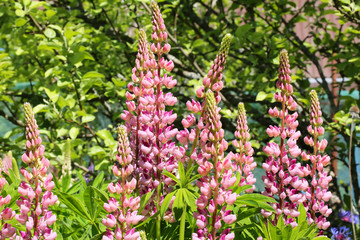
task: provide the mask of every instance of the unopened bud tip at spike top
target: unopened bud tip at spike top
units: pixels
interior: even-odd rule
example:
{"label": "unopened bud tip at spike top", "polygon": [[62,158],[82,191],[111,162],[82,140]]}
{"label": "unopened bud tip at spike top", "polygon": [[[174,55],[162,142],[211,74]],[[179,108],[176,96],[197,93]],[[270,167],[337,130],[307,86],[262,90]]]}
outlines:
{"label": "unopened bud tip at spike top", "polygon": [[244,103],[240,102],[238,105],[238,111],[239,115],[241,115],[246,113],[244,105]]}
{"label": "unopened bud tip at spike top", "polygon": [[222,40],[220,49],[219,53],[224,54],[226,55],[224,56],[227,56],[229,51],[230,46],[232,38],[232,35],[230,34],[226,34]]}

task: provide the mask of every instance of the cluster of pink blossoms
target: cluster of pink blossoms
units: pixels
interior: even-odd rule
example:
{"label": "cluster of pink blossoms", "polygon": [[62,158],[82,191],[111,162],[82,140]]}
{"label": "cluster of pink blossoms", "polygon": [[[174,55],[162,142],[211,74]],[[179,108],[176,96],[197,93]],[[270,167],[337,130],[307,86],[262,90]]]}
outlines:
{"label": "cluster of pink blossoms", "polygon": [[[179,131],[172,125],[178,115],[166,110],[167,106],[172,106],[178,101],[171,92],[165,93],[162,88],[172,89],[178,82],[166,73],[171,71],[174,66],[173,62],[164,59],[163,55],[169,52],[171,47],[169,43],[164,43],[168,37],[162,16],[156,2],[151,3],[152,11],[153,34],[151,35],[153,42],[150,46],[148,45],[145,32],[140,29],[140,35],[139,48],[136,63],[136,67],[133,69],[132,82],[127,85],[129,90],[126,94],[127,100],[126,102],[128,110],[121,115],[122,119],[126,121],[126,125],[127,131],[130,136],[130,146],[132,150],[131,154],[136,165],[135,175],[138,180],[139,194],[142,195],[156,188],[157,199],[154,201],[156,206],[148,205],[142,214],[154,214],[161,203],[165,194],[171,190],[174,183],[171,179],[162,174],[163,168],[168,171],[174,173],[177,167],[178,161],[183,158],[186,150],[182,147],[177,147],[172,140]],[[171,211],[168,211],[163,218],[169,221],[174,221]],[[163,191],[160,188],[161,181],[165,183]]]}
{"label": "cluster of pink blossoms", "polygon": [[[0,195],[0,240],[9,239],[9,238],[14,236],[16,232],[15,228],[10,225],[12,224],[6,223],[15,217],[15,211],[12,211],[12,209],[8,207],[5,207],[5,205],[9,204],[10,200],[11,200],[11,196],[9,194],[4,197]],[[0,170],[0,193],[1,195],[3,187],[8,184],[6,180],[2,175],[1,173],[3,170],[3,168],[1,165]],[[2,161],[0,158],[0,164],[2,165]]]}
{"label": "cluster of pink blossoms", "polygon": [[21,196],[16,202],[20,209],[20,214],[15,215],[15,219],[21,224],[25,225],[26,231],[20,231],[20,234],[13,239],[26,240],[32,240],[43,239],[52,240],[56,239],[57,235],[50,227],[56,220],[56,216],[48,208],[56,203],[58,200],[57,196],[51,192],[55,185],[51,178],[53,178],[52,174],[46,174],[51,162],[44,157],[45,146],[41,145],[42,142],[32,108],[29,103],[24,103],[26,127],[26,151],[22,157],[23,162],[29,166],[29,170],[22,167],[20,171],[27,181],[22,181],[18,189]]}
{"label": "cluster of pink blossoms", "polygon": [[[119,138],[118,139],[118,153],[116,157],[117,162],[113,167],[113,172],[115,176],[119,178],[115,185],[113,182],[108,185],[108,189],[110,193],[120,195],[119,202],[115,197],[111,197],[108,202],[104,204],[104,208],[108,213],[107,218],[102,220],[102,223],[108,228],[106,232],[103,236],[103,240],[113,240],[115,235],[115,240],[123,240],[121,239],[132,240],[139,239],[140,235],[132,226],[137,224],[141,220],[143,219],[143,216],[139,215],[137,211],[140,205],[140,197],[132,197],[131,195],[136,187],[136,179],[131,176],[134,170],[134,166],[132,163],[132,157],[128,139],[125,127],[121,126],[118,129]],[[116,231],[113,231],[114,227]]]}
{"label": "cluster of pink blossoms", "polygon": [[[205,145],[207,141],[206,136],[207,132],[203,132],[205,124],[205,115],[206,107],[205,92],[211,90],[214,94],[217,103],[221,102],[221,98],[219,91],[223,88],[222,75],[226,62],[231,40],[231,36],[232,35],[228,34],[223,38],[219,52],[216,57],[207,75],[203,80],[203,86],[197,89],[196,92],[197,97],[205,100],[201,103],[195,100],[187,101],[186,105],[188,109],[192,113],[182,120],[182,124],[185,130],[180,130],[176,137],[179,142],[183,144],[185,149],[188,150],[189,144],[192,145],[190,156],[190,165],[192,165],[192,161],[202,160],[202,155],[201,151]],[[194,114],[201,114],[196,124],[196,118]],[[186,156],[184,156],[183,162],[187,162],[188,160]],[[197,126],[189,131],[189,130],[193,125]],[[201,166],[206,167],[205,165],[199,165]]]}
{"label": "cluster of pink blossoms", "polygon": [[[206,94],[206,110],[205,114],[206,124],[202,130],[202,141],[206,142],[201,153],[201,158],[197,157],[197,162],[199,166],[198,171],[202,177],[196,184],[200,190],[200,195],[196,202],[198,212],[194,212],[194,216],[197,220],[196,223],[198,227],[197,232],[192,235],[192,239],[211,239],[216,240],[217,234],[223,223],[228,224],[233,224],[236,220],[236,215],[231,214],[232,210],[226,210],[227,205],[232,205],[236,200],[237,194],[232,192],[229,188],[233,186],[237,180],[235,175],[231,157],[225,157],[223,153],[227,150],[228,144],[224,138],[224,130],[222,129],[220,109],[217,105],[213,92],[209,89]],[[234,239],[234,233],[230,233],[230,228],[226,228],[219,236],[221,240],[228,239]]]}
{"label": "cluster of pink blossoms", "polygon": [[330,222],[326,221],[326,218],[332,213],[332,209],[324,203],[330,200],[331,196],[331,192],[327,191],[329,183],[332,179],[324,169],[330,162],[330,157],[327,155],[321,155],[325,150],[327,143],[326,139],[319,140],[319,137],[324,134],[324,128],[321,126],[323,122],[322,117],[321,119],[322,113],[316,91],[312,90],[310,93],[311,99],[310,120],[310,124],[307,129],[311,136],[307,136],[304,138],[304,142],[313,148],[313,153],[302,152],[301,156],[304,161],[310,160],[312,165],[311,171],[309,174],[311,177],[310,187],[306,190],[305,196],[307,200],[306,206],[308,210],[308,217],[309,223],[315,222],[318,228],[326,230],[330,226]]}
{"label": "cluster of pink blossoms", "polygon": [[240,151],[232,156],[235,161],[235,166],[237,170],[241,175],[242,177],[239,183],[239,186],[249,185],[253,187],[245,191],[249,193],[254,191],[255,187],[256,178],[254,176],[252,172],[257,165],[252,156],[254,152],[250,142],[249,143],[250,136],[248,128],[245,108],[243,103],[239,103],[238,108],[238,117],[236,131],[234,135],[239,140],[233,139],[233,146]]}
{"label": "cluster of pink blossoms", "polygon": [[[235,236],[226,225],[230,225],[236,220],[236,216],[226,209],[226,205],[231,205],[235,202],[238,195],[231,190],[237,179],[235,173],[241,168],[245,178],[240,181],[239,185],[250,184],[254,183],[255,179],[250,171],[256,166],[251,156],[253,151],[251,147],[247,141],[249,137],[247,130],[245,111],[239,117],[237,137],[241,140],[236,141],[236,147],[240,149],[240,153],[234,154],[230,152],[225,158],[224,152],[227,150],[228,144],[224,138],[224,130],[222,129],[221,120],[220,109],[217,105],[221,100],[220,91],[223,87],[222,76],[231,41],[231,35],[227,34],[222,41],[220,49],[207,75],[203,80],[203,86],[196,90],[197,98],[204,99],[202,103],[194,100],[186,102],[187,107],[192,113],[181,121],[185,129],[180,131],[177,135],[178,141],[182,143],[187,151],[191,145],[189,168],[195,161],[198,166],[198,173],[203,177],[197,181],[197,186],[200,190],[200,195],[196,202],[197,210],[194,214],[198,228],[197,232],[192,235],[192,239],[233,239]],[[195,114],[200,114],[199,119],[196,120]],[[225,229],[218,233],[221,228]],[[194,124],[196,128],[191,128]],[[185,158],[183,162],[188,162]]]}
{"label": "cluster of pink blossoms", "polygon": [[[276,220],[282,214],[284,214],[285,223],[293,226],[297,225],[295,218],[300,214],[298,210],[298,205],[306,200],[302,191],[308,190],[308,182],[303,177],[309,174],[310,170],[309,166],[304,167],[297,163],[296,158],[301,154],[301,150],[297,145],[297,141],[301,135],[300,131],[296,131],[298,124],[297,118],[298,116],[297,112],[290,114],[289,111],[295,111],[297,104],[292,97],[293,89],[291,83],[289,59],[286,50],[282,50],[280,54],[279,80],[277,81],[276,86],[279,91],[274,95],[276,101],[281,103],[281,110],[276,107],[269,110],[270,117],[279,118],[280,122],[279,126],[270,126],[266,131],[269,136],[275,138],[280,137],[280,144],[273,142],[269,142],[263,150],[269,156],[265,163],[263,163],[263,167],[266,171],[266,175],[262,177],[266,187],[263,194],[267,196],[273,196],[277,195],[279,198],[279,202],[272,205],[276,211]],[[262,211],[263,215],[267,217],[272,214],[269,212]]]}
{"label": "cluster of pink blossoms", "polygon": [[[311,91],[311,124],[308,128],[308,132],[314,137],[305,137],[304,140],[306,144],[314,147],[314,153],[311,154],[301,151],[297,145],[297,141],[301,134],[296,129],[298,125],[297,116],[297,112],[291,114],[287,111],[294,111],[297,105],[292,97],[293,89],[291,84],[290,67],[287,53],[284,49],[280,54],[279,80],[275,84],[280,91],[275,94],[275,100],[283,104],[281,109],[274,108],[269,110],[270,117],[280,118],[280,126],[270,126],[267,130],[267,134],[271,137],[275,138],[280,136],[280,145],[274,142],[270,142],[263,150],[269,157],[263,165],[267,175],[262,178],[266,186],[263,194],[270,196],[279,196],[279,203],[273,204],[276,214],[275,223],[283,213],[285,223],[293,226],[297,225],[295,218],[300,214],[298,210],[299,204],[303,204],[309,212],[309,223],[315,222],[319,229],[327,229],[331,223],[326,222],[326,217],[332,212],[325,203],[329,200],[332,194],[326,190],[332,178],[324,171],[324,167],[329,163],[330,159],[328,156],[322,156],[317,152],[323,152],[327,144],[325,139],[318,141],[318,137],[324,134],[324,128],[321,126],[322,122],[320,105],[315,91]],[[300,154],[303,160],[311,160],[312,168],[307,163],[304,167],[296,159]],[[271,215],[271,212],[262,211],[263,215],[267,217]],[[311,176],[311,182],[309,183],[305,177]],[[321,216],[315,216],[318,212]]]}

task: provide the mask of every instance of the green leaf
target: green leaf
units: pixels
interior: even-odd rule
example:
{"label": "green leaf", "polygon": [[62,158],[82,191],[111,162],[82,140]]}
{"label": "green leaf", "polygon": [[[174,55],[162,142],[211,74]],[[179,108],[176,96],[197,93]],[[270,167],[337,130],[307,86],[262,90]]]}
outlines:
{"label": "green leaf", "polygon": [[177,191],[175,191],[177,190],[173,191],[166,195],[166,196],[163,201],[161,205],[160,212],[160,216],[163,217],[166,211],[167,211],[172,198]]}
{"label": "green leaf", "polygon": [[14,174],[15,178],[20,180],[20,175],[19,170],[16,159],[12,157],[12,153],[11,155],[12,159],[12,170]]}
{"label": "green leaf", "polygon": [[276,200],[272,198],[258,194],[244,194],[246,195],[239,196],[236,201],[235,204],[238,205],[242,205],[251,206],[264,209],[265,210],[271,212],[275,212],[275,210],[266,202],[276,202]]}
{"label": "green leaf", "polygon": [[268,94],[263,91],[261,91],[257,94],[255,102],[256,101],[261,101],[265,100]]}
{"label": "green leaf", "polygon": [[63,192],[67,192],[68,189],[70,185],[71,179],[71,175],[67,173],[63,178],[62,181],[62,190]]}
{"label": "green leaf", "polygon": [[249,208],[251,209],[246,209],[242,211],[237,214],[237,220],[240,221],[246,218],[248,218],[252,216],[261,212],[261,208]]}
{"label": "green leaf", "polygon": [[99,234],[98,234],[92,237],[90,240],[101,240],[104,234],[105,233],[101,233]]}
{"label": "green leaf", "polygon": [[35,114],[36,114],[40,112],[46,112],[46,110],[48,107],[48,105],[44,104],[40,104],[36,106],[33,108],[34,115]]}
{"label": "green leaf", "polygon": [[91,72],[87,72],[83,77],[83,79],[94,78],[104,78],[106,77],[102,74],[94,71],[89,71]]}
{"label": "green leaf", "polygon": [[179,189],[177,192],[173,205],[173,211],[175,219],[178,220],[180,219],[183,212],[184,204],[183,193],[184,189]]}
{"label": "green leaf", "polygon": [[107,203],[109,198],[107,194],[108,193],[106,193],[103,191],[99,189],[92,186],[90,186],[92,189],[93,187],[93,189],[100,198],[102,202]]}
{"label": "green leaf", "polygon": [[331,239],[325,236],[319,236],[311,239],[316,240],[328,240]]}
{"label": "green leaf", "polygon": [[275,199],[267,196],[265,196],[261,194],[254,193],[250,193],[248,194],[242,195],[237,198],[238,201],[238,199],[245,200],[253,200],[262,202],[267,203],[265,202],[273,203],[278,202]]}
{"label": "green leaf", "polygon": [[252,188],[252,186],[250,185],[244,185],[240,187],[239,187],[236,192],[239,193],[240,193],[248,189]]}
{"label": "green leaf", "polygon": [[248,24],[244,24],[244,25],[238,27],[235,33],[236,36],[242,38],[240,37],[246,36],[249,30],[253,28],[252,26]]}
{"label": "green leaf", "polygon": [[52,102],[56,103],[59,97],[59,94],[57,89],[53,90],[53,91],[47,88],[44,88],[45,91],[47,95]]}
{"label": "green leaf", "polygon": [[78,198],[73,196],[66,193],[60,192],[56,192],[56,195],[58,195],[61,203],[65,204],[68,208],[81,217],[85,219],[91,220],[91,219],[84,205]]}
{"label": "green leaf", "polygon": [[105,151],[102,147],[98,146],[94,146],[90,148],[88,154],[91,156],[105,154]]}
{"label": "green leaf", "polygon": [[180,187],[182,187],[186,185],[187,183],[185,175],[185,172],[184,167],[181,161],[178,162],[178,167],[180,178]]}
{"label": "green leaf", "polygon": [[196,197],[192,192],[187,189],[183,189],[183,196],[185,200],[185,201],[189,207],[190,207],[192,212],[195,212],[197,209],[197,207],[195,203],[197,198]]}
{"label": "green leaf", "polygon": [[87,187],[84,193],[84,199],[85,205],[87,208],[89,213],[93,220],[96,216],[95,215],[96,207],[97,209],[96,204],[94,199],[95,193],[94,195],[94,190],[91,186]]}
{"label": "green leaf", "polygon": [[77,135],[78,136],[80,129],[77,127],[72,127],[69,132],[69,135],[72,140],[76,139]]}
{"label": "green leaf", "polygon": [[71,195],[72,194],[74,194],[80,191],[81,189],[80,190],[81,186],[81,181],[78,181],[74,183],[67,191],[67,193]]}
{"label": "green leaf", "polygon": [[27,22],[27,20],[23,18],[19,18],[15,20],[15,25],[18,27],[20,27],[26,24]]}
{"label": "green leaf", "polygon": [[104,173],[102,170],[96,177],[94,180],[93,184],[91,185],[94,187],[99,187],[101,182],[104,180]]}
{"label": "green leaf", "polygon": [[102,129],[102,130],[97,131],[96,134],[97,135],[102,139],[104,140],[105,146],[112,148],[117,145],[117,141],[115,141],[113,136],[110,131],[106,129]]}
{"label": "green leaf", "polygon": [[141,197],[140,204],[140,208],[139,206],[138,212],[140,212],[140,214],[148,203],[152,196],[155,190],[151,190],[153,191],[147,193]]}
{"label": "green leaf", "polygon": [[79,173],[77,173],[77,176],[79,180],[77,181],[80,181],[81,185],[83,188],[84,190],[87,186],[87,185],[85,180],[83,176]]}
{"label": "green leaf", "polygon": [[180,185],[180,182],[178,178],[177,178],[171,173],[166,170],[164,170],[163,172],[163,176],[164,175],[170,178],[178,184]]}
{"label": "green leaf", "polygon": [[16,15],[20,17],[24,17],[26,13],[24,13],[26,12],[20,9],[16,9],[15,12]]}
{"label": "green leaf", "polygon": [[304,204],[300,204],[298,210],[300,213],[300,215],[298,217],[298,224],[307,223],[306,218],[306,211],[303,205]]}
{"label": "green leaf", "polygon": [[45,36],[49,38],[55,38],[56,37],[56,33],[53,29],[49,28],[45,28],[47,29],[44,31]]}
{"label": "green leaf", "polygon": [[90,114],[88,114],[82,117],[82,123],[85,123],[93,121],[95,118],[95,116]]}

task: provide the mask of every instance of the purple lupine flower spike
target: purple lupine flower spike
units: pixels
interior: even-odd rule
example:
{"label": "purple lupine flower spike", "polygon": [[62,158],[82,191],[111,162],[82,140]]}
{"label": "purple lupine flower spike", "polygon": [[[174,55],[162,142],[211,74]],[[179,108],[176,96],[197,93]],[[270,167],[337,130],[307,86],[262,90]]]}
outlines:
{"label": "purple lupine flower spike", "polygon": [[46,174],[51,162],[44,156],[45,147],[41,145],[42,141],[32,108],[28,102],[24,104],[26,127],[26,151],[22,157],[23,162],[27,164],[30,170],[23,168],[20,170],[21,174],[25,177],[26,181],[22,181],[18,189],[21,196],[19,200],[16,202],[20,209],[20,214],[16,215],[15,218],[18,222],[26,227],[26,232],[20,231],[20,235],[16,236],[20,239],[45,239],[52,240],[56,239],[57,235],[50,227],[56,220],[56,216],[49,210],[49,206],[53,206],[58,200],[57,196],[51,192],[54,187],[53,177],[51,173]]}
{"label": "purple lupine flower spike", "polygon": [[302,152],[301,156],[304,161],[311,160],[312,168],[310,173],[311,179],[310,186],[309,186],[305,195],[308,201],[309,223],[315,222],[319,229],[325,230],[330,226],[330,222],[326,221],[326,218],[332,213],[332,209],[327,206],[325,202],[329,201],[331,197],[331,193],[328,189],[328,185],[332,178],[324,169],[330,163],[330,157],[327,155],[320,155],[324,152],[327,145],[327,140],[325,139],[320,140],[319,137],[324,134],[324,129],[322,126],[323,121],[322,118],[322,113],[316,91],[312,90],[310,93],[311,99],[310,120],[310,124],[307,129],[311,136],[307,136],[303,139],[305,143],[313,148],[313,154]]}

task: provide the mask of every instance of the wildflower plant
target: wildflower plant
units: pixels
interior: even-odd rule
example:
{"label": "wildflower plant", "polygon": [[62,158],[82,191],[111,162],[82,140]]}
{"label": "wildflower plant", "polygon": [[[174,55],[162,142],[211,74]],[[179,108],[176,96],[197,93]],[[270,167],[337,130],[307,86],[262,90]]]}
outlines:
{"label": "wildflower plant", "polygon": [[[282,214],[284,214],[284,220],[286,224],[290,224],[295,227],[297,225],[295,218],[300,214],[298,211],[298,205],[306,200],[302,191],[308,190],[308,182],[302,178],[310,173],[309,167],[303,167],[296,159],[301,153],[300,149],[297,145],[297,141],[301,134],[296,129],[298,125],[297,119],[298,115],[296,111],[297,104],[292,96],[293,92],[293,88],[291,84],[290,69],[288,55],[286,50],[282,50],[280,54],[280,61],[278,81],[275,83],[278,90],[274,95],[275,101],[280,102],[281,108],[274,107],[268,111],[271,117],[280,119],[279,126],[270,126],[266,131],[269,136],[275,139],[280,138],[280,144],[273,141],[269,142],[263,149],[268,156],[263,166],[267,174],[262,178],[266,186],[263,194],[267,196],[278,197],[279,202],[272,205],[276,211],[275,223]],[[264,217],[269,217],[272,213],[263,211]],[[293,114],[288,111],[295,111]]]}
{"label": "wildflower plant", "polygon": [[238,149],[238,153],[234,154],[235,163],[237,170],[242,177],[239,183],[239,186],[249,185],[251,188],[245,191],[249,193],[254,191],[255,187],[256,178],[254,176],[252,172],[257,165],[252,156],[254,151],[249,140],[250,138],[249,129],[247,123],[246,113],[245,108],[243,103],[238,103],[238,117],[236,131],[234,135],[238,139],[234,139],[232,143],[234,147]]}
{"label": "wildflower plant", "polygon": [[18,191],[21,197],[16,202],[20,209],[20,213],[15,216],[15,219],[21,224],[25,226],[26,230],[24,231],[19,231],[20,235],[17,235],[17,239],[44,239],[53,240],[57,238],[57,233],[52,231],[50,227],[56,220],[56,215],[53,214],[49,207],[57,203],[58,199],[56,195],[52,193],[54,187],[53,176],[47,173],[50,163],[48,159],[44,155],[45,148],[42,144],[42,140],[40,136],[38,126],[34,116],[34,113],[29,103],[24,104],[26,128],[26,151],[22,156],[22,160],[29,168],[21,168],[20,172],[24,176],[25,180],[21,182]]}
{"label": "wildflower plant", "polygon": [[303,139],[305,143],[313,148],[313,153],[302,152],[301,156],[304,161],[310,160],[312,166],[310,174],[311,182],[305,194],[307,200],[309,216],[309,223],[315,222],[319,229],[323,229],[325,230],[330,226],[330,222],[326,221],[326,218],[332,213],[332,209],[327,206],[326,202],[330,200],[331,196],[331,192],[328,189],[328,185],[332,178],[324,168],[330,163],[330,157],[327,155],[320,155],[324,152],[327,145],[327,140],[325,139],[320,140],[320,136],[324,135],[324,128],[321,126],[323,122],[322,117],[322,113],[316,91],[312,90],[310,93],[311,99],[310,124],[307,129],[311,136],[307,136]]}
{"label": "wildflower plant", "polygon": [[[133,69],[132,82],[127,85],[129,90],[126,94],[128,111],[121,115],[126,122],[127,131],[130,135],[130,144],[135,165],[135,174],[138,180],[139,192],[140,196],[155,190],[153,201],[146,206],[143,212],[144,215],[152,215],[159,211],[162,202],[167,193],[171,191],[174,181],[170,178],[162,174],[163,170],[174,173],[177,167],[177,162],[182,159],[185,152],[184,148],[175,146],[173,139],[179,131],[172,125],[178,116],[171,110],[169,111],[165,108],[174,106],[177,100],[171,92],[165,92],[164,89],[171,89],[176,85],[177,81],[167,74],[174,68],[173,61],[164,59],[164,54],[168,53],[171,48],[170,44],[166,42],[168,36],[164,22],[159,7],[155,2],[151,2],[153,33],[151,34],[152,42],[149,48],[145,32],[141,29],[139,33],[140,37],[138,53],[136,61],[136,67]],[[174,221],[172,215],[172,211],[168,211],[163,218],[169,221]],[[161,215],[157,216],[157,233],[160,234],[160,229]]]}
{"label": "wildflower plant", "polygon": [[207,139],[206,144],[202,153],[202,162],[198,161],[199,166],[198,170],[202,177],[197,183],[201,193],[199,197],[196,201],[198,212],[194,213],[194,217],[197,219],[196,223],[198,228],[197,232],[192,235],[194,239],[215,239],[218,237],[225,239],[234,239],[234,233],[230,233],[230,228],[226,228],[219,234],[218,232],[224,224],[232,224],[236,219],[236,215],[232,214],[230,210],[226,210],[226,205],[232,205],[236,200],[236,195],[229,188],[233,186],[237,180],[234,174],[234,170],[232,166],[231,158],[226,158],[224,153],[229,145],[224,138],[224,131],[222,128],[220,110],[218,106],[213,92],[209,89],[206,94],[206,108],[205,119],[207,119],[206,124],[204,127],[202,140]]}
{"label": "wildflower plant", "polygon": [[102,219],[102,223],[108,228],[102,239],[107,240],[115,238],[116,239],[137,239],[140,237],[140,233],[136,231],[132,226],[136,225],[144,216],[139,215],[137,211],[140,205],[140,197],[134,197],[132,196],[137,184],[135,179],[132,174],[134,170],[134,164],[133,166],[131,151],[125,127],[121,126],[118,129],[118,153],[116,157],[117,161],[113,166],[113,173],[118,179],[115,184],[111,182],[108,187],[108,191],[112,194],[119,196],[119,198],[111,197],[108,202],[104,204],[104,208],[108,214],[106,219]]}

